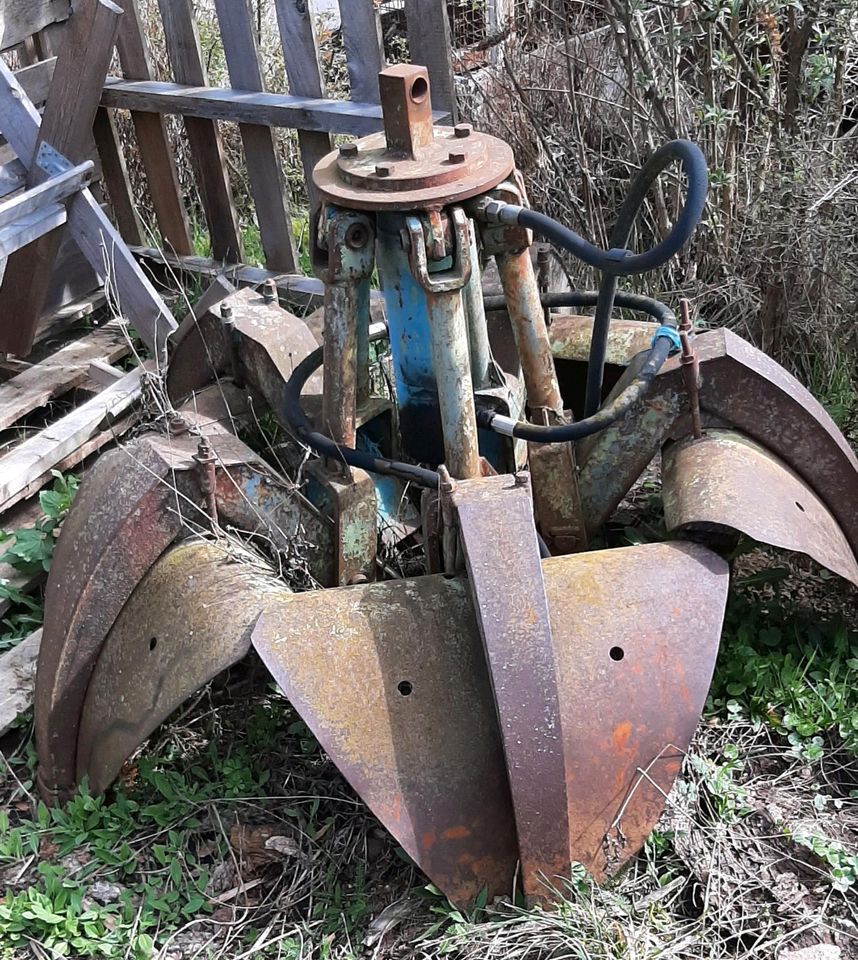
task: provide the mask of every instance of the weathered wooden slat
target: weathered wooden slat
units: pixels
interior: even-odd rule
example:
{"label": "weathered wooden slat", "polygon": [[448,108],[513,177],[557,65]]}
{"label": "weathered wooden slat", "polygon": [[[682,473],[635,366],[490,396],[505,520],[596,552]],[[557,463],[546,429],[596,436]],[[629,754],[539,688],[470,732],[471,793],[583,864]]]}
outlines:
{"label": "weathered wooden slat", "polygon": [[71,11],[70,0],[5,0],[0,7],[0,50],[6,50],[25,40],[49,25],[67,19]]}
{"label": "weathered wooden slat", "polygon": [[[214,120],[316,131],[363,136],[383,129],[381,106],[376,103],[362,103],[220,88],[206,88],[154,81],[130,82],[108,77],[102,97],[102,105],[110,107],[200,117]],[[436,110],[434,117],[436,122],[449,121],[449,113]]]}
{"label": "weathered wooden slat", "polygon": [[112,113],[106,108],[100,107],[97,113],[94,126],[94,137],[101,163],[103,177],[116,224],[123,239],[130,244],[139,244],[143,242],[143,229],[136,207],[126,165],[125,158]]}
{"label": "weathered wooden slat", "polygon": [[5,197],[12,193],[24,188],[26,184],[26,168],[16,159],[15,159],[0,165],[0,198]]}
{"label": "weathered wooden slat", "polygon": [[0,657],[0,735],[6,733],[14,724],[18,717],[32,706],[34,699],[36,669],[42,633],[40,628],[20,642],[17,646]]}
{"label": "weathered wooden slat", "polygon": [[[323,99],[325,95],[312,4],[290,0],[274,0],[290,93],[295,96]],[[311,178],[316,165],[332,148],[330,134],[299,128],[299,143],[311,209],[315,209],[320,202]]]}
{"label": "weathered wooden slat", "polygon": [[102,359],[93,359],[89,364],[87,371],[86,378],[100,388],[106,387],[122,379],[126,372],[114,366],[107,361]]}
{"label": "weathered wooden slat", "polygon": [[[35,150],[43,140],[74,164],[91,157],[92,129],[122,12],[111,0],[81,0],[68,24],[66,39],[59,54],[53,80],[33,152],[16,151],[28,170],[27,186],[32,188],[48,177],[35,163]],[[45,301],[61,239],[60,231],[55,230],[41,237],[31,248],[13,255],[8,261],[0,294],[7,307],[6,315],[0,322],[0,350],[24,356],[30,351]]]}
{"label": "weathered wooden slat", "polygon": [[[215,124],[210,120],[186,116],[185,126],[195,166],[210,236],[213,256],[231,262],[239,262],[242,258],[242,248],[237,217],[229,182],[221,137]],[[168,52],[175,80],[180,83],[205,87],[207,81],[194,14],[189,0],[159,0]]]}
{"label": "weathered wooden slat", "polygon": [[56,57],[39,61],[17,71],[16,76],[31,101],[37,106],[42,105],[47,99],[56,65]]}
{"label": "weathered wooden slat", "polygon": [[195,327],[201,317],[228,296],[236,291],[236,287],[225,277],[217,275],[179,325],[174,335],[173,342],[178,344],[188,332]]}
{"label": "weathered wooden slat", "polygon": [[[190,255],[194,252],[174,156],[169,142],[164,117],[156,113],[131,112],[142,163],[145,171],[152,203],[165,246],[169,246],[177,255]],[[117,39],[117,48],[124,77],[129,80],[149,80],[152,76],[149,54],[136,0],[119,0],[125,11]]]}
{"label": "weathered wooden slat", "polygon": [[0,202],[0,227],[4,227],[25,216],[68,197],[82,188],[88,181],[93,169],[93,162],[85,162],[53,177],[19,195]]}
{"label": "weathered wooden slat", "polygon": [[[109,277],[114,296],[126,316],[132,319],[134,326],[149,349],[156,356],[160,356],[165,348],[167,337],[177,327],[172,315],[89,190],[85,188],[70,201],[68,213],[69,233],[88,261],[101,277]],[[9,68],[0,59],[0,126],[13,149],[20,155],[32,157],[39,134],[39,113],[28,99]]]}
{"label": "weathered wooden slat", "polygon": [[451,55],[451,38],[446,3],[435,0],[405,0],[409,49],[412,63],[427,66],[430,78],[432,102],[434,106],[449,112],[454,123],[457,115],[454,79]]}
{"label": "weathered wooden slat", "polygon": [[41,240],[64,225],[67,221],[66,209],[60,204],[55,203],[25,215],[10,225],[0,228],[0,261],[5,261],[29,245]]}
{"label": "weathered wooden slat", "polygon": [[17,446],[0,459],[0,510],[4,508],[29,489],[31,484],[50,472],[100,432],[106,418],[118,418],[140,399],[141,383],[146,368],[138,367],[123,378],[67,415]]}
{"label": "weathered wooden slat", "polygon": [[351,100],[361,102],[379,102],[378,74],[385,66],[384,50],[379,12],[375,0],[350,0],[342,5],[341,16],[343,39],[350,81]]}
{"label": "weathered wooden slat", "polygon": [[0,430],[7,429],[19,419],[72,389],[85,379],[90,362],[101,359],[109,363],[128,355],[130,349],[126,338],[118,322],[112,321],[103,327],[65,345],[48,357],[0,385]]}
{"label": "weathered wooden slat", "polygon": [[[241,124],[239,128],[243,143],[247,167],[266,264],[272,270],[295,272],[298,262],[288,203],[288,190],[284,182],[274,134],[269,126]],[[226,61],[232,86],[241,90],[261,92],[265,89],[259,61],[259,53],[248,0],[215,0]]]}

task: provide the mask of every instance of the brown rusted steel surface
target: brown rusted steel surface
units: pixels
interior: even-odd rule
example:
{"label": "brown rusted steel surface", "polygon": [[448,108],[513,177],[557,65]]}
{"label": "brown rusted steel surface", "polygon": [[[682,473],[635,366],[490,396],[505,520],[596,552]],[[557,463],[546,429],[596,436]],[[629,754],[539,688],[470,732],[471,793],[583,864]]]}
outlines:
{"label": "brown rusted steel surface", "polygon": [[[159,448],[144,439],[126,448],[107,453],[93,466],[65,523],[58,541],[46,590],[44,629],[36,680],[35,719],[39,766],[39,786],[46,799],[64,799],[75,785],[75,750],[81,705],[101,646],[115,618],[142,577],[182,528],[178,505],[184,496],[195,497],[195,479],[191,471],[177,471]],[[196,447],[193,440],[189,446],[189,457]]]}
{"label": "brown rusted steel surface", "polygon": [[[820,403],[794,378],[770,358],[728,330],[723,329],[699,334],[694,338],[700,369],[700,403],[704,422],[739,430],[779,457],[804,480],[834,515],[854,551],[858,550],[858,458]],[[692,433],[681,364],[678,357],[668,360],[646,397],[613,426],[577,446],[580,469],[580,489],[589,531],[594,531],[606,520],[669,435],[679,439]]]}
{"label": "brown rusted steel surface", "polygon": [[[194,692],[245,655],[250,647],[250,635],[270,586],[271,577],[247,563],[230,560],[226,551],[215,544],[196,541],[173,547],[152,566],[122,610],[104,642],[91,677],[81,715],[77,747],[76,780],[88,777],[91,791],[99,794],[114,781],[126,759],[162,722]],[[284,593],[288,589],[278,581],[276,591]]]}
{"label": "brown rusted steel surface", "polygon": [[[75,757],[79,719],[90,677],[107,634],[124,605],[148,570],[186,525],[205,528],[209,520],[194,459],[198,439],[188,434],[170,437],[151,434],[122,449],[106,453],[92,468],[66,521],[56,551],[46,591],[45,624],[37,676],[35,713],[40,787],[46,799],[63,799],[75,786]],[[210,436],[216,466],[215,487],[220,521],[264,538],[288,552],[291,536],[303,530],[324,544],[325,522],[289,486],[278,483],[251,450],[230,433]],[[330,561],[327,556],[311,555],[312,572],[325,575]]]}
{"label": "brown rusted steel surface", "polygon": [[275,606],[269,606],[253,634],[253,643],[269,670],[334,762],[380,820],[434,883],[458,904],[470,901],[485,887],[490,897],[511,891],[517,858],[514,824],[494,704],[466,582],[433,575],[417,579],[281,597]]}
{"label": "brown rusted steel surface", "polygon": [[822,565],[858,585],[858,562],[839,525],[828,509],[807,484],[778,458],[742,435],[729,431],[711,430],[699,440],[690,439],[666,446],[663,457],[663,494],[666,524],[669,531],[705,535],[707,530],[729,528],[735,529],[760,542],[809,555]]}
{"label": "brown rusted steel surface", "polygon": [[527,475],[521,474],[460,482],[452,493],[467,566],[468,576],[498,714],[517,830],[523,890],[529,901],[545,900],[548,891],[544,882],[568,875],[570,831],[567,807],[567,776],[558,684],[548,602],[543,581]]}
{"label": "brown rusted steel surface", "polygon": [[545,408],[562,415],[563,406],[554,366],[552,352],[542,308],[538,286],[528,248],[520,251],[499,254],[496,259],[519,356],[527,392],[528,404],[531,408]]}
{"label": "brown rusted steel surface", "polygon": [[[567,775],[568,820],[570,829],[569,859],[580,862],[598,879],[613,872],[637,852],[655,826],[697,724],[707,694],[717,654],[729,582],[728,564],[703,546],[676,542],[586,553],[543,561],[542,568],[550,607],[560,704],[560,723]],[[531,789],[542,788],[535,778]]]}
{"label": "brown rusted steel surface", "polygon": [[[593,318],[566,314],[553,314],[548,334],[554,359],[587,362],[592,338]],[[638,354],[649,349],[658,324],[639,321],[612,319],[609,332],[606,357],[606,363],[610,365],[625,366]]]}
{"label": "brown rusted steel surface", "polygon": [[553,444],[528,444],[528,457],[535,511],[541,533],[552,553],[569,553],[586,549],[588,541],[585,520],[581,504],[573,446],[569,443]]}
{"label": "brown rusted steel surface", "polygon": [[[172,402],[177,403],[219,378],[230,374],[233,356],[238,359],[241,374],[248,383],[261,393],[269,404],[276,404],[284,381],[301,361],[318,346],[305,322],[250,288],[229,295],[213,311],[207,311],[173,348],[167,374],[167,392]],[[231,323],[236,339],[233,350],[230,346],[229,336],[218,311],[225,305],[232,311]],[[308,383],[308,392],[322,393],[321,374],[315,374]]]}
{"label": "brown rusted steel surface", "polygon": [[499,139],[473,131],[466,123],[454,127],[433,127],[428,73],[425,67],[397,64],[382,71],[379,77],[385,131],[343,146],[322,159],[314,170],[313,179],[323,198],[347,208],[374,210],[397,210],[440,209],[446,205],[479,195],[495,187],[513,172],[514,159],[511,147]]}

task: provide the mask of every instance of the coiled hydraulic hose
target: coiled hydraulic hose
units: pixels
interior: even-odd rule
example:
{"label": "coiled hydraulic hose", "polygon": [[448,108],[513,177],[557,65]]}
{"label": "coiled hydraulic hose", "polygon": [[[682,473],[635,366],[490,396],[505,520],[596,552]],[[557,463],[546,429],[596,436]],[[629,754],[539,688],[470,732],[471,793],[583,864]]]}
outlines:
{"label": "coiled hydraulic hose", "polygon": [[[686,140],[676,140],[662,146],[645,164],[633,182],[610,236],[611,249],[605,251],[591,244],[578,234],[549,217],[524,207],[491,200],[485,207],[485,215],[502,223],[516,224],[532,230],[567,250],[579,259],[603,273],[597,298],[588,368],[584,420],[575,425],[579,436],[586,436],[607,426],[632,404],[621,403],[623,396],[603,411],[599,411],[612,309],[629,295],[616,293],[618,277],[647,272],[665,264],[689,241],[702,216],[708,190],[708,173],[705,157],[696,145]],[[687,179],[686,199],[679,217],[667,237],[650,250],[636,255],[626,249],[635,221],[651,186],[666,167],[679,159]],[[678,348],[675,317],[663,321],[646,364],[656,359],[655,348],[660,339],[666,339]],[[567,424],[539,429],[543,442],[559,442],[569,438]],[[524,436],[530,425],[520,423],[514,436]],[[614,410],[614,417],[605,423],[603,415],[596,418],[597,411],[604,414]],[[637,381],[627,389],[637,391]]]}

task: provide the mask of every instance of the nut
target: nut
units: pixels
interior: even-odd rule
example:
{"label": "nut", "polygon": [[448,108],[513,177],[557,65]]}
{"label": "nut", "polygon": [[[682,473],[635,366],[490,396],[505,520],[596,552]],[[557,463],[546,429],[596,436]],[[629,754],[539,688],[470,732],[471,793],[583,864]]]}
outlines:
{"label": "nut", "polygon": [[465,153],[459,152],[455,152],[451,151],[448,155],[448,159],[449,163],[454,164],[461,164],[466,161],[466,157]]}
{"label": "nut", "polygon": [[377,164],[375,168],[375,172],[378,177],[388,177],[392,175],[394,169],[392,165],[388,164]]}
{"label": "nut", "polygon": [[355,158],[358,156],[359,150],[357,143],[346,143],[339,146],[339,155],[344,158]]}
{"label": "nut", "polygon": [[473,131],[471,124],[465,123],[461,123],[454,126],[454,133],[455,137],[461,139],[469,137]]}
{"label": "nut", "polygon": [[369,239],[369,232],[363,223],[353,223],[347,229],[345,235],[345,242],[348,247],[355,250],[363,249],[366,246]]}

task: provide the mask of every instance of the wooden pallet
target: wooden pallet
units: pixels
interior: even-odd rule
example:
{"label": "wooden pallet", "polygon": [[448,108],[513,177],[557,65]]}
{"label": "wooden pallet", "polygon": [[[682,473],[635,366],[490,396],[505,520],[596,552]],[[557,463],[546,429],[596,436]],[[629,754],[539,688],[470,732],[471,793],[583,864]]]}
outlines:
{"label": "wooden pallet", "polygon": [[[0,364],[0,372],[5,379],[0,384],[0,529],[12,531],[29,528],[41,517],[38,493],[53,482],[53,471],[80,470],[92,455],[118,439],[137,421],[145,365],[126,372],[114,366],[130,354],[131,346],[119,321],[112,321],[97,329],[80,329],[38,363]],[[18,715],[31,705],[36,662],[41,634],[38,630],[0,658],[0,735],[7,731]],[[7,564],[0,564],[0,580],[27,594],[40,590],[46,574],[23,575]],[[9,604],[0,598],[0,619],[7,614]],[[1,554],[10,544],[0,544]]]}

